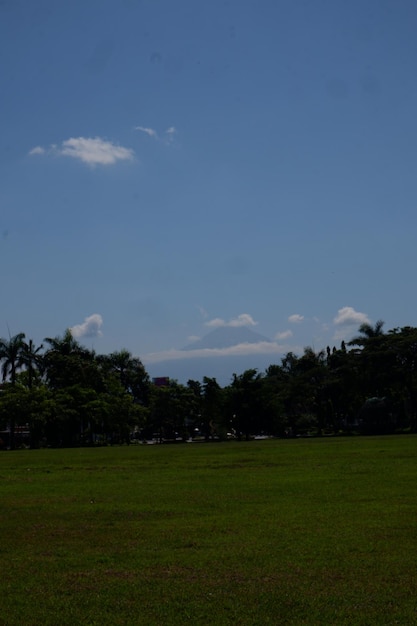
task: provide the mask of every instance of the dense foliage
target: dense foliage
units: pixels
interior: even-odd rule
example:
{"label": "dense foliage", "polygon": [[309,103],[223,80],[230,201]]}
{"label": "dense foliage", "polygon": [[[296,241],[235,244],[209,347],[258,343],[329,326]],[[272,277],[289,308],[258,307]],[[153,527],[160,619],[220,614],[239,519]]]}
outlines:
{"label": "dense foliage", "polygon": [[37,346],[22,333],[0,341],[0,363],[3,382],[0,392],[0,446],[11,448],[25,444],[31,447],[89,445],[130,442],[143,439],[184,440],[198,436],[202,439],[249,438],[257,433],[279,436],[318,435],[348,432],[379,434],[417,430],[417,328],[405,327],[383,332],[383,322],[379,321],[374,327],[365,324],[360,327],[358,336],[349,343],[317,352],[308,347],[298,356],[290,352],[283,357],[280,364],[271,364],[263,374],[253,368],[233,377],[229,385],[222,389],[215,378],[204,377],[202,382],[190,379],[186,386],[170,380],[159,386],[151,381],[141,361],[124,350],[101,356],[82,346],[67,329],[62,337],[46,338],[45,345]]}

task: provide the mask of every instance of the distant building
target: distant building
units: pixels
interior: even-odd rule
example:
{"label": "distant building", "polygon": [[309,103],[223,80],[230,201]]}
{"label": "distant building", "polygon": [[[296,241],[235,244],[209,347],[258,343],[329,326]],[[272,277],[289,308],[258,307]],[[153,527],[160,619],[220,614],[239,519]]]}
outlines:
{"label": "distant building", "polygon": [[157,378],[152,378],[152,383],[158,387],[169,386],[170,381],[169,377],[155,377]]}

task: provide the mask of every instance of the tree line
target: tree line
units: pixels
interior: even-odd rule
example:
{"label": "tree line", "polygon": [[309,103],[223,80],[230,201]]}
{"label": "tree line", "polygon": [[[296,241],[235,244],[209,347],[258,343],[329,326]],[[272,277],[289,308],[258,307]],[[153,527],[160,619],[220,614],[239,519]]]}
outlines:
{"label": "tree line", "polygon": [[262,373],[253,368],[233,376],[229,385],[221,387],[215,378],[204,377],[202,381],[190,380],[184,385],[169,379],[161,385],[151,381],[141,360],[125,349],[101,356],[81,345],[67,329],[62,336],[44,339],[45,345],[37,346],[22,333],[0,340],[0,364],[3,383],[0,388],[0,447],[12,449],[19,446],[69,446],[126,443],[141,440],[178,441],[196,438],[203,440],[235,438],[248,439],[257,434],[276,436],[326,435],[347,433],[378,434],[417,431],[417,328],[407,326],[384,332],[382,320],[373,325],[361,324],[357,337],[346,343],[317,352],[308,346],[300,356],[289,351],[278,364],[272,364]]}

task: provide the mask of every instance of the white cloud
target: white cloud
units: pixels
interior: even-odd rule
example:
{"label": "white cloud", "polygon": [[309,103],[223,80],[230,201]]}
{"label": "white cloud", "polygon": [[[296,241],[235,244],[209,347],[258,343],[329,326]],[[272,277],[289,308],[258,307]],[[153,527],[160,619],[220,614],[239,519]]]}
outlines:
{"label": "white cloud", "polygon": [[45,149],[44,148],[40,146],[37,146],[30,150],[29,155],[40,155],[45,153]]}
{"label": "white cloud", "polygon": [[293,336],[293,332],[290,330],[285,330],[287,331],[279,332],[275,335],[275,339],[280,340],[286,339],[291,337]]}
{"label": "white cloud", "polygon": [[83,323],[74,326],[70,328],[72,336],[77,339],[85,337],[97,337],[102,335],[101,328],[103,321],[102,316],[96,313],[86,317]]}
{"label": "white cloud", "polygon": [[[275,342],[259,342],[257,343],[244,343],[225,348],[185,350],[171,350],[145,355],[142,359],[144,363],[154,363],[169,360],[199,358],[238,356],[262,354],[282,354],[288,350],[288,348]],[[291,348],[291,350],[301,352],[301,348]]]}
{"label": "white cloud", "polygon": [[369,317],[364,313],[356,311],[353,307],[346,306],[338,310],[337,314],[333,321],[336,326],[351,326],[353,325],[358,326],[364,323],[370,323]]}
{"label": "white cloud", "polygon": [[257,324],[249,314],[241,314],[236,318],[231,320],[228,325],[233,327],[248,326],[253,326],[257,325]]}
{"label": "white cloud", "polygon": [[165,131],[166,139],[166,143],[170,144],[171,143],[174,141],[174,138],[177,133],[177,131],[175,127],[171,126]]}
{"label": "white cloud", "polygon": [[102,139],[98,137],[94,138],[88,138],[81,137],[77,138],[70,138],[62,143],[62,147],[58,150],[60,154],[78,159],[90,165],[106,165],[113,164],[120,160],[131,160],[134,155],[133,150],[116,145],[111,142]]}
{"label": "white cloud", "polygon": [[361,324],[366,323],[370,323],[369,317],[364,313],[356,311],[353,307],[346,306],[338,310],[338,312],[333,321],[334,325],[337,327],[333,337],[336,340],[345,340],[352,336],[352,333],[358,329]]}
{"label": "white cloud", "polygon": [[304,320],[304,316],[299,314],[294,314],[289,316],[288,321],[291,323],[300,323]]}
{"label": "white cloud", "polygon": [[79,137],[65,140],[59,146],[52,144],[48,150],[40,146],[33,148],[29,153],[30,155],[39,154],[44,154],[48,152],[62,156],[68,156],[79,160],[91,166],[100,165],[111,165],[119,161],[128,160],[132,160],[134,156],[134,152],[131,148],[126,148],[105,140],[99,137],[91,138]]}
{"label": "white cloud", "polygon": [[212,328],[223,327],[231,327],[254,326],[258,323],[254,321],[251,315],[247,314],[241,314],[236,318],[234,318],[228,321],[228,322],[220,318],[216,318],[205,323],[205,325]]}
{"label": "white cloud", "polygon": [[192,335],[188,337],[188,341],[191,343],[193,343],[200,340],[200,337],[195,335]]}
{"label": "white cloud", "polygon": [[156,139],[158,137],[157,132],[153,129],[148,127],[136,126],[135,129],[148,135],[148,136]]}
{"label": "white cloud", "polygon": [[177,133],[176,127],[172,126],[165,130],[162,136],[159,136],[156,130],[150,127],[136,126],[134,129],[141,132],[146,134],[150,137],[155,139],[168,145],[173,143],[175,136]]}
{"label": "white cloud", "polygon": [[205,322],[205,325],[212,328],[222,327],[227,326],[227,324],[224,319],[219,318],[215,318],[207,322]]}

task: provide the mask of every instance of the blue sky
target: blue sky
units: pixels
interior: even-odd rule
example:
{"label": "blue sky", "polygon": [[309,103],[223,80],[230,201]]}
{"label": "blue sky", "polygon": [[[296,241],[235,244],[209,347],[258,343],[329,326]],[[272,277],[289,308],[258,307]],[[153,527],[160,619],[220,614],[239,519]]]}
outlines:
{"label": "blue sky", "polygon": [[102,354],[125,347],[153,367],[217,325],[246,325],[277,343],[270,362],[279,362],[280,354],[309,345],[317,350],[353,336],[363,321],[385,320],[385,328],[417,324],[416,260],[417,39],[415,33],[417,6],[414,0],[237,0],[204,2],[197,0],[4,0],[0,4],[0,183],[0,259],[1,291],[0,336],[22,332],[37,342],[71,327],[79,340]]}

